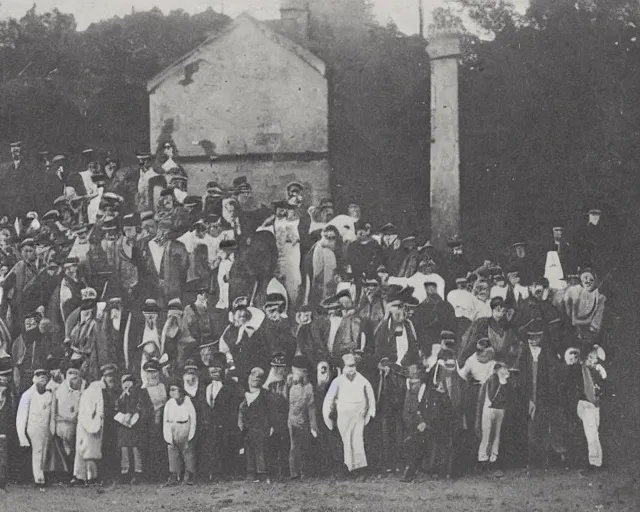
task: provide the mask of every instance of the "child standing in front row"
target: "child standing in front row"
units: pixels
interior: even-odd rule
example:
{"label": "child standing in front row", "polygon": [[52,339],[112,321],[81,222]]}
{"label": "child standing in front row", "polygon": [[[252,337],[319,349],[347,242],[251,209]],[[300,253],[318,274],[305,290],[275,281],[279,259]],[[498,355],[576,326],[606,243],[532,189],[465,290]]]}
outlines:
{"label": "child standing in front row", "polygon": [[181,382],[170,385],[170,398],[164,407],[163,422],[163,434],[168,447],[169,466],[170,474],[167,485],[177,485],[184,464],[185,471],[183,481],[187,485],[193,485],[195,477],[195,456],[193,442],[196,430],[196,411],[189,397],[185,396],[185,391]]}
{"label": "child standing in front row", "polygon": [[481,388],[478,401],[478,409],[476,421],[476,431],[481,440],[478,452],[478,461],[481,466],[495,468],[495,476],[501,476],[497,466],[502,425],[509,398],[509,385],[510,369],[502,362],[495,362],[492,375],[485,381]]}

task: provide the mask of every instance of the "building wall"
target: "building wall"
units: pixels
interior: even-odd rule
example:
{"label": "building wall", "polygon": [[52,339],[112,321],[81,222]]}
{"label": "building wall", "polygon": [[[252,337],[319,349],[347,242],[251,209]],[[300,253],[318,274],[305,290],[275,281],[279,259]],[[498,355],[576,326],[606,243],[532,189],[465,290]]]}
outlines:
{"label": "building wall", "polygon": [[201,156],[210,154],[229,155],[283,153],[325,153],[328,149],[328,89],[326,77],[293,51],[283,46],[251,20],[244,18],[236,21],[233,29],[227,30],[170,71],[163,81],[150,92],[150,148],[155,151],[161,136],[171,136],[182,156]]}
{"label": "building wall", "polygon": [[241,161],[219,161],[212,164],[182,163],[189,176],[188,187],[189,193],[202,196],[206,195],[206,184],[210,181],[216,181],[224,188],[230,188],[234,178],[245,175],[253,188],[256,199],[268,205],[273,201],[285,198],[286,185],[292,181],[299,181],[304,187],[305,207],[312,204],[317,205],[321,198],[330,197],[329,170],[329,164],[326,159],[309,161],[253,161],[248,159]]}

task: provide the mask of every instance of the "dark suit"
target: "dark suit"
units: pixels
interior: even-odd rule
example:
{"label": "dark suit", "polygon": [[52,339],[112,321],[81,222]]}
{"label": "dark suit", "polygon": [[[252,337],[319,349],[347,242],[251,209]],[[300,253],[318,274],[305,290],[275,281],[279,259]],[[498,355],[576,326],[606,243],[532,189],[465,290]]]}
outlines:
{"label": "dark suit", "polygon": [[168,301],[174,298],[182,299],[184,288],[187,278],[187,272],[189,264],[189,255],[183,243],[170,239],[166,244],[159,271],[157,270],[149,247],[150,241],[143,245],[140,257],[140,276],[141,288],[145,298],[155,298],[158,302],[161,309],[165,309]]}

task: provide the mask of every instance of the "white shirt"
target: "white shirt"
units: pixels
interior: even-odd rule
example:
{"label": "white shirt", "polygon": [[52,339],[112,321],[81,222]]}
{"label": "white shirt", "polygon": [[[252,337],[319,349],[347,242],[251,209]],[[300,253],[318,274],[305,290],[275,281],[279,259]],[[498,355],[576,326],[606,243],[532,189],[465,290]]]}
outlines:
{"label": "white shirt", "polygon": [[533,359],[533,361],[537,363],[541,352],[541,347],[531,346],[529,346],[530,351]]}
{"label": "white shirt", "polygon": [[477,358],[477,354],[473,353],[466,361],[463,367],[458,369],[458,373],[466,382],[471,378],[483,384],[483,382],[492,375],[495,363],[494,359],[485,363],[480,362]]}
{"label": "white shirt", "polygon": [[148,244],[155,267],[159,275],[161,269],[161,265],[164,253],[166,248],[166,244],[164,245],[160,245],[154,240],[150,240]]}
{"label": "white shirt", "polygon": [[454,307],[455,313],[457,318],[467,318],[472,320],[474,315],[474,296],[470,291],[466,290],[457,289],[449,292],[447,296],[447,301]]}
{"label": "white shirt", "polygon": [[403,326],[401,335],[396,337],[396,344],[397,358],[396,363],[400,365],[402,360],[408,351],[408,339],[406,331]]}
{"label": "white shirt", "polygon": [[215,399],[216,399],[224,384],[220,381],[213,381],[207,386],[206,395],[206,399],[209,406],[213,407],[215,403]]}
{"label": "white shirt", "polygon": [[251,405],[258,397],[261,391],[262,390],[256,390],[258,391],[249,392],[245,392],[245,397],[247,404],[247,405]]}
{"label": "white shirt", "polygon": [[499,297],[500,297],[506,300],[508,290],[508,286],[501,287],[499,286],[493,286],[490,291],[490,298]]}
{"label": "white shirt", "polygon": [[330,354],[332,352],[335,339],[337,332],[343,317],[335,316],[330,318],[330,326],[329,337],[327,343],[327,348]]}

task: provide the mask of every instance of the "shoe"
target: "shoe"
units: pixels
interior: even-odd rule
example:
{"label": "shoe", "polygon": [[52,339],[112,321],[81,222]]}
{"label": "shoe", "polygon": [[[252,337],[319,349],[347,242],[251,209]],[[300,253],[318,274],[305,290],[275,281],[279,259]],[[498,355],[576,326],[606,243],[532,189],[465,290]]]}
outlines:
{"label": "shoe", "polygon": [[86,481],[78,479],[74,477],[71,480],[68,484],[73,487],[84,486]]}
{"label": "shoe", "polygon": [[289,478],[289,480],[293,481],[295,480],[299,480],[301,479],[301,475],[299,474],[295,474],[297,475],[291,475]]}
{"label": "shoe", "polygon": [[173,475],[170,475],[167,481],[164,485],[164,487],[169,487],[178,485],[178,479],[176,475],[172,474]]}
{"label": "shoe", "polygon": [[139,476],[142,476],[140,475],[138,476],[133,476],[130,481],[130,484],[133,485],[138,485],[136,484],[140,483]]}
{"label": "shoe", "polygon": [[413,480],[413,476],[411,470],[409,466],[407,466],[404,471],[402,476],[400,480],[400,482],[407,483],[411,483]]}
{"label": "shoe", "polygon": [[185,472],[185,476],[183,482],[184,484],[189,486],[193,486],[195,482],[194,481],[194,476],[189,472]]}

